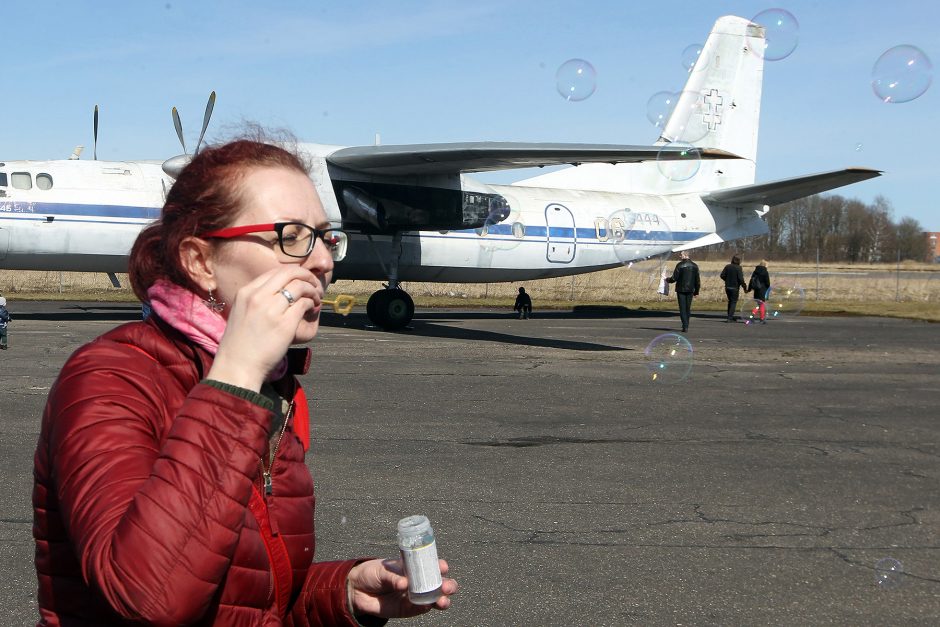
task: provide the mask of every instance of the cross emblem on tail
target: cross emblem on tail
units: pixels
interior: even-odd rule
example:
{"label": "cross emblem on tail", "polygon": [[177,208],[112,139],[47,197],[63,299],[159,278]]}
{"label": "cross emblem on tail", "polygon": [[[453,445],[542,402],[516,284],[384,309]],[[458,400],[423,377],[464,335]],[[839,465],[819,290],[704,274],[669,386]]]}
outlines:
{"label": "cross emblem on tail", "polygon": [[703,95],[703,123],[708,127],[709,131],[714,131],[721,122],[721,111],[723,99],[719,94],[717,89],[712,89]]}

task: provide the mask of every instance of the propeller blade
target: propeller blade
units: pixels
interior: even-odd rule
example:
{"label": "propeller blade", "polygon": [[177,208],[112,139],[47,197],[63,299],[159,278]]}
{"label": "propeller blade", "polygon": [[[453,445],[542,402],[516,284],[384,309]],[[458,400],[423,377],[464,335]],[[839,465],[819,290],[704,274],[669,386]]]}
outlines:
{"label": "propeller blade", "polygon": [[175,128],[179,139],[182,145],[184,154],[186,153],[186,147],[183,135],[181,121],[176,107],[172,107],[172,116]]}
{"label": "propeller blade", "polygon": [[216,92],[213,90],[210,95],[209,98],[204,116],[204,121],[194,154],[198,154],[199,149],[209,122],[215,104],[216,96]]}
{"label": "propeller blade", "polygon": [[96,103],[94,111],[94,119],[93,123],[94,131],[94,136],[93,157],[97,161],[96,150],[98,131],[99,108]]}

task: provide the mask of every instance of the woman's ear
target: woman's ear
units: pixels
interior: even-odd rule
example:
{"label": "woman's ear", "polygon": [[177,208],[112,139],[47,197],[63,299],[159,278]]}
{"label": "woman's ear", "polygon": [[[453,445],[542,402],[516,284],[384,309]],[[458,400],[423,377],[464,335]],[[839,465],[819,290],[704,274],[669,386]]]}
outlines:
{"label": "woman's ear", "polygon": [[214,263],[211,245],[206,240],[193,236],[189,236],[182,241],[179,248],[179,260],[182,267],[194,282],[207,292],[216,289],[216,279],[214,275]]}

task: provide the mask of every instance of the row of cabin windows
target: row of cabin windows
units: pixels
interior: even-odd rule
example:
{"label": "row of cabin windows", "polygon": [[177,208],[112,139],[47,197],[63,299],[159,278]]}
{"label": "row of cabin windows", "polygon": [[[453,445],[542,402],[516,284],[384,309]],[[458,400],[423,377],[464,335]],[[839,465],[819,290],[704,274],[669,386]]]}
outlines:
{"label": "row of cabin windows", "polygon": [[[14,172],[9,175],[9,183],[12,183],[12,187],[16,189],[28,190],[33,188],[33,181],[31,173],[27,172]],[[53,188],[53,180],[50,174],[44,173],[40,173],[35,175],[35,184],[38,189],[43,190],[47,190]],[[0,188],[8,187],[8,174],[0,171]]]}

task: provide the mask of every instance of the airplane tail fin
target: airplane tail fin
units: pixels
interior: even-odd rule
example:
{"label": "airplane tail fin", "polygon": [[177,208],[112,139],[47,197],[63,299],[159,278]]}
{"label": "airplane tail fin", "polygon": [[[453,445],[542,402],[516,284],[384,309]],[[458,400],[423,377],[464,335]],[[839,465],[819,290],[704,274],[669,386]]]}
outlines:
{"label": "airplane tail fin", "polygon": [[726,15],[717,20],[695,64],[689,71],[689,77],[663,129],[657,145],[680,142],[704,148],[718,148],[738,155],[741,159],[733,162],[703,164],[702,170],[696,177],[709,178],[709,172],[714,180],[707,187],[726,187],[754,182],[763,71],[764,28],[744,18]]}
{"label": "airplane tail fin", "polygon": [[631,164],[605,165],[587,164],[541,175],[518,182],[517,185],[604,191],[661,194],[702,191],[750,184],[754,182],[763,69],[764,28],[742,17],[724,16],[716,21],[688,78],[684,88],[679,94],[656,145],[681,142],[702,148],[717,148],[738,155],[740,159],[718,161],[703,159],[693,177],[665,177],[656,161]]}

